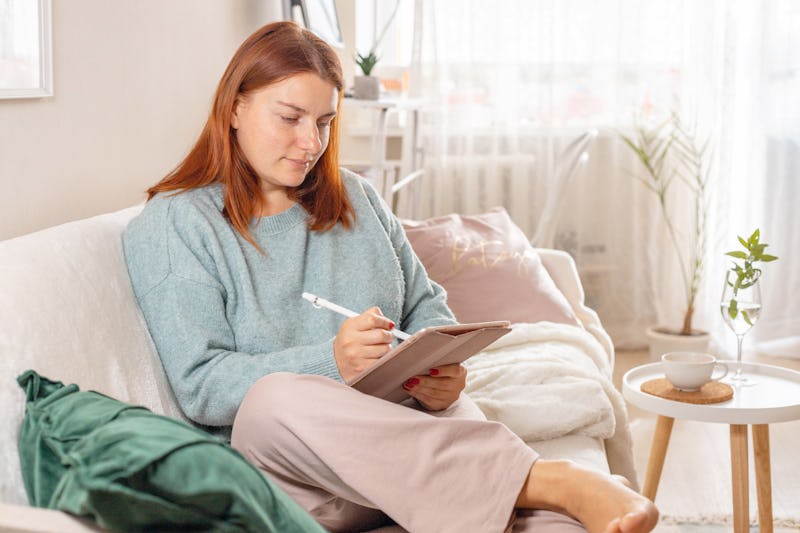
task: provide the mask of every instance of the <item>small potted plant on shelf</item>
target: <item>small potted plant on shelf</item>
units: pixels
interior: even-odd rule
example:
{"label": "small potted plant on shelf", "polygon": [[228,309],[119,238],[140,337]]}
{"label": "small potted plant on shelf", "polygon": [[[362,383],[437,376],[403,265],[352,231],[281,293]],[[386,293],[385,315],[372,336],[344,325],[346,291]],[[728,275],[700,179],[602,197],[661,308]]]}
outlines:
{"label": "small potted plant on shelf", "polygon": [[358,75],[354,77],[354,97],[359,99],[376,100],[379,98],[380,90],[380,82],[379,78],[372,76],[371,73],[379,59],[372,49],[366,55],[356,54],[355,60],[363,75]]}
{"label": "small potted plant on shelf", "polygon": [[373,100],[377,100],[380,95],[380,80],[377,76],[372,76],[372,72],[379,59],[377,55],[377,49],[385,36],[396,15],[401,0],[397,0],[391,14],[378,37],[366,54],[356,53],[355,60],[363,75],[358,75],[354,76],[353,96],[358,99]]}
{"label": "small potted plant on shelf", "polygon": [[[707,141],[701,143],[696,139],[695,134],[684,127],[678,114],[672,113],[668,119],[653,127],[647,128],[637,124],[631,137],[620,133],[623,141],[635,154],[644,167],[644,172],[636,176],[644,186],[657,197],[659,208],[674,252],[671,259],[680,272],[684,305],[681,324],[672,326],[659,325],[648,328],[646,334],[649,340],[651,357],[656,358],[668,351],[706,351],[710,335],[693,327],[695,302],[704,277],[704,256],[707,237],[706,219],[707,213],[707,185],[710,172],[709,159],[707,155]],[[681,233],[673,206],[675,199],[671,192],[672,185],[683,182],[690,196],[694,215],[688,232]]]}

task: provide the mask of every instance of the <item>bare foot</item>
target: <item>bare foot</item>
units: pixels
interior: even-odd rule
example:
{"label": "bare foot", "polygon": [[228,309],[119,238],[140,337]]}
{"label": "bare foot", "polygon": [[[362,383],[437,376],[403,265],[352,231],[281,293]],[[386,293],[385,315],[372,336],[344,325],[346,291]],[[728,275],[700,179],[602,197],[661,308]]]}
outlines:
{"label": "bare foot", "polygon": [[517,503],[522,507],[527,507],[529,503],[534,508],[554,510],[571,515],[583,524],[590,533],[646,533],[654,528],[658,519],[658,511],[652,502],[630,488],[628,483],[618,476],[612,476],[584,468],[568,461],[546,461],[540,460],[535,462],[528,481],[525,485]]}
{"label": "bare foot", "polygon": [[651,501],[631,489],[628,482],[618,476],[610,476],[575,466],[577,470],[572,478],[581,488],[573,487],[575,494],[566,510],[582,523],[590,533],[643,533],[651,531],[656,525],[658,518],[658,511]]}

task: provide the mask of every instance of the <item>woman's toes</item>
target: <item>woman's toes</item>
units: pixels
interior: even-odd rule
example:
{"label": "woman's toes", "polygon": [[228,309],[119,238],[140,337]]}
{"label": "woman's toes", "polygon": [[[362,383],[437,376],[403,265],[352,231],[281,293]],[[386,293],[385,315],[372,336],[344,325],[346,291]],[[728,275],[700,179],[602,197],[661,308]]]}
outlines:
{"label": "woman's toes", "polygon": [[612,477],[624,485],[628,488],[633,489],[632,483],[625,477],[621,475],[614,474]]}

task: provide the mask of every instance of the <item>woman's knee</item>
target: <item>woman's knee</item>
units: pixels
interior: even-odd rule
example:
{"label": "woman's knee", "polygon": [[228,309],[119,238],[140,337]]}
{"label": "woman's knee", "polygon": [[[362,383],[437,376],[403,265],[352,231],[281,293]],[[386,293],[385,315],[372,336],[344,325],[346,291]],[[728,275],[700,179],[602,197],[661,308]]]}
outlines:
{"label": "woman's knee", "polygon": [[323,376],[282,372],[275,372],[262,377],[251,386],[240,405],[233,423],[232,445],[253,438],[260,439],[264,437],[277,438],[292,430],[293,426],[307,419],[309,415],[335,400],[347,386]]}
{"label": "woman's knee", "polygon": [[296,404],[296,383],[299,376],[295,374],[283,372],[279,372],[266,375],[254,383],[248,391],[240,405],[234,420],[231,441],[232,445],[237,449],[250,448],[257,441],[262,441],[262,435],[279,435],[287,420],[292,417],[292,406]]}
{"label": "woman's knee", "polygon": [[284,403],[289,395],[290,396],[295,388],[295,384],[301,377],[297,374],[286,372],[275,372],[266,375],[257,380],[250,388],[243,399],[240,410],[244,407],[252,408],[253,405],[257,406],[260,405],[264,406]]}

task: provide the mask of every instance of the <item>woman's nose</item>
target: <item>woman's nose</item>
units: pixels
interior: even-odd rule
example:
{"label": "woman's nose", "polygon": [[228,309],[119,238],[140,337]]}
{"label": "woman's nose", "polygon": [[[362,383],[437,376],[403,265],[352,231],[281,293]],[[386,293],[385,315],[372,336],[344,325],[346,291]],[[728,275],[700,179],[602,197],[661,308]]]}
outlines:
{"label": "woman's nose", "polygon": [[299,136],[299,143],[303,149],[313,153],[316,153],[320,151],[322,146],[319,129],[315,123],[310,123],[312,124],[303,128]]}

